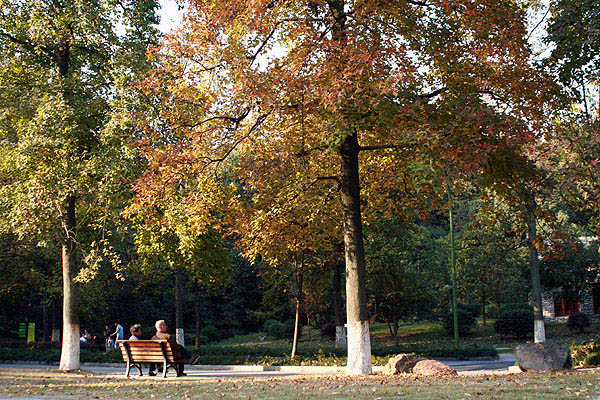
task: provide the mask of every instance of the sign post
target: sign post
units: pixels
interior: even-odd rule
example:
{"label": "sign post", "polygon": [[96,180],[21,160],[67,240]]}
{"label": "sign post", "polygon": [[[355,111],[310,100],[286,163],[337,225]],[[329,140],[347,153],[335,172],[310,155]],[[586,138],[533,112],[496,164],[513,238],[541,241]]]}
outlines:
{"label": "sign post", "polygon": [[27,343],[31,343],[35,341],[35,323],[28,323],[27,336]]}
{"label": "sign post", "polygon": [[18,338],[22,338],[22,339],[26,338],[27,330],[27,324],[24,322],[20,322],[18,328]]}

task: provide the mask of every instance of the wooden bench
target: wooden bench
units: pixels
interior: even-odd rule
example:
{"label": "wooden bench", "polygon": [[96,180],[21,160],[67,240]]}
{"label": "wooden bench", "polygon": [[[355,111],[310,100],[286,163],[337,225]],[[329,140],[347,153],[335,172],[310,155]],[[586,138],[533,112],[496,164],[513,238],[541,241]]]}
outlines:
{"label": "wooden bench", "polygon": [[175,359],[173,352],[169,343],[164,340],[131,340],[121,341],[120,339],[119,344],[122,352],[123,360],[127,363],[126,376],[129,377],[131,367],[136,367],[139,371],[139,375],[143,376],[141,363],[153,363],[162,364],[163,377],[166,378],[168,368],[172,368],[176,370],[176,363],[182,363],[186,360],[180,359]]}

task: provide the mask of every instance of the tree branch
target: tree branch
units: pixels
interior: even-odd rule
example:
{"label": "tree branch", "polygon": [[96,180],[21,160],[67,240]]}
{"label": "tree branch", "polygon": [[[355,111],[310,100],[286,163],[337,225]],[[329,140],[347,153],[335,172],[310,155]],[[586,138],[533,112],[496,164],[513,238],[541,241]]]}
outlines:
{"label": "tree branch", "polygon": [[448,89],[446,87],[442,87],[429,93],[426,93],[418,95],[419,98],[425,99],[429,99],[437,96],[446,90]]}
{"label": "tree branch", "polygon": [[31,42],[26,40],[20,39],[6,32],[0,30],[0,35],[6,38],[15,44],[18,44],[28,49],[29,51],[34,52],[36,48],[40,48],[42,50],[54,60],[58,59],[56,55],[49,47],[43,46],[38,46]]}
{"label": "tree branch", "polygon": [[414,145],[392,145],[394,144],[387,145],[383,144],[385,145],[377,145],[363,146],[359,146],[359,151],[365,150],[367,151],[371,150],[388,149],[405,149],[410,148]]}

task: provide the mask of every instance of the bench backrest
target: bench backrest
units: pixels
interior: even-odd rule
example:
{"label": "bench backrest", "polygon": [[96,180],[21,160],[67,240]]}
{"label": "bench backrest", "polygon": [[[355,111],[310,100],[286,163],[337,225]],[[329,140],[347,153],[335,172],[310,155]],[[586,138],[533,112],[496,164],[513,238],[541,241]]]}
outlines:
{"label": "bench backrest", "polygon": [[126,341],[119,341],[120,348],[122,353],[123,359],[126,363],[128,361],[138,363],[142,362],[163,363],[165,360],[170,363],[176,362],[170,344],[164,340],[128,340]]}

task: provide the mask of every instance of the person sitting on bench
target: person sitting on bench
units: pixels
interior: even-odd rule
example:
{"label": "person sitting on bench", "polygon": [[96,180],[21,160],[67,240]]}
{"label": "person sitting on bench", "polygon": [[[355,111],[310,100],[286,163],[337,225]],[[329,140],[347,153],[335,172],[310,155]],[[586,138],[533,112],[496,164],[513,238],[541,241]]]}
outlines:
{"label": "person sitting on bench", "polygon": [[[142,333],[141,325],[139,324],[135,324],[130,327],[131,336],[128,340],[140,340]],[[156,367],[156,363],[149,363],[149,370],[148,372],[149,376],[154,376],[156,375],[155,371]]]}
{"label": "person sitting on bench", "polygon": [[[167,333],[167,326],[164,320],[159,320],[155,322],[156,334],[152,338],[152,340],[165,340],[169,343],[174,355],[174,359],[179,359],[188,360],[192,355],[182,346],[177,343],[175,339],[171,335]],[[178,378],[179,377],[188,375],[184,373],[184,364],[184,362],[177,363],[176,369]]]}

